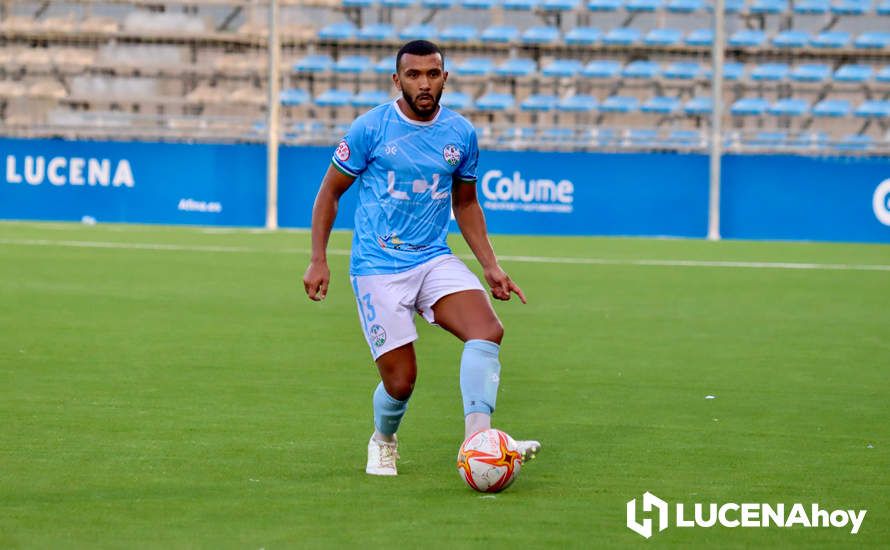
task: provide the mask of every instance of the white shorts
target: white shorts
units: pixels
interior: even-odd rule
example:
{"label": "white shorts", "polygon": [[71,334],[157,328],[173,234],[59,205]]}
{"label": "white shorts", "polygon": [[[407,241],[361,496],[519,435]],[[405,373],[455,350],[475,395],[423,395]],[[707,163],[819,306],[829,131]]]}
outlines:
{"label": "white shorts", "polygon": [[432,307],[442,297],[464,290],[485,290],[479,280],[462,261],[452,254],[445,254],[404,272],[393,274],[355,276],[351,278],[364,334],[375,360],[386,352],[416,340],[418,336],[413,318],[416,311],[431,324],[435,322]]}

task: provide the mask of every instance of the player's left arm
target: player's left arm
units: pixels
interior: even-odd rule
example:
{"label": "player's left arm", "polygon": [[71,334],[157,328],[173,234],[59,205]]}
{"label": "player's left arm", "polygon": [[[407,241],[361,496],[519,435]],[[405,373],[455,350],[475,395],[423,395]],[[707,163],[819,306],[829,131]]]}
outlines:
{"label": "player's left arm", "polygon": [[490,287],[493,296],[500,300],[510,300],[511,292],[517,294],[523,304],[527,302],[522,290],[507,274],[499,265],[491,244],[488,237],[484,214],[477,198],[475,181],[464,181],[455,176],[452,185],[452,208],[461,233],[484,270],[484,276]]}

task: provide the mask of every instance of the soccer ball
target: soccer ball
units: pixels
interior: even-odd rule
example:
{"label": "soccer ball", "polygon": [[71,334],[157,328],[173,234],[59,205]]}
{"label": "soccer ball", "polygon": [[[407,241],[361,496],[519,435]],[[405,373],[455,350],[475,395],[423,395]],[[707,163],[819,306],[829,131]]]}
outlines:
{"label": "soccer ball", "polygon": [[495,493],[506,489],[516,478],[521,470],[522,458],[517,449],[516,442],[505,432],[495,429],[489,429],[476,432],[466,439],[460,447],[457,459],[457,469],[459,474],[469,487],[480,492]]}

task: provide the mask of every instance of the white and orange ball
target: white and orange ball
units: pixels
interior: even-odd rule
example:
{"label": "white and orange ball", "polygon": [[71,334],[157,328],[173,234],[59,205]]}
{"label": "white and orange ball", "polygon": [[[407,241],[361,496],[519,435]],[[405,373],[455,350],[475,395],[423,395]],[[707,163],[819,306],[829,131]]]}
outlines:
{"label": "white and orange ball", "polygon": [[522,457],[517,448],[516,442],[505,432],[495,429],[489,429],[476,432],[464,441],[459,450],[457,461],[457,468],[458,472],[467,485],[476,491],[490,493],[500,492],[510,486],[519,474],[522,463]]}

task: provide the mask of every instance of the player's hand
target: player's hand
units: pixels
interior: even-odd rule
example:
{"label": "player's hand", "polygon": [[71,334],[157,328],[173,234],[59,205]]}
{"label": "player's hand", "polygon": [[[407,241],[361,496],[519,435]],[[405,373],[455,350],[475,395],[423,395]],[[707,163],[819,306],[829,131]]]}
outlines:
{"label": "player's hand", "polygon": [[523,292],[519,286],[514,282],[510,278],[503,269],[496,265],[496,266],[484,270],[484,275],[490,287],[493,297],[499,300],[508,301],[511,297],[511,293],[515,293],[524,305],[527,302]]}
{"label": "player's hand", "polygon": [[310,299],[314,301],[322,301],[326,296],[330,278],[330,271],[325,261],[311,262],[303,276],[304,289]]}

